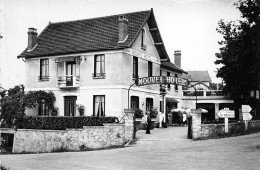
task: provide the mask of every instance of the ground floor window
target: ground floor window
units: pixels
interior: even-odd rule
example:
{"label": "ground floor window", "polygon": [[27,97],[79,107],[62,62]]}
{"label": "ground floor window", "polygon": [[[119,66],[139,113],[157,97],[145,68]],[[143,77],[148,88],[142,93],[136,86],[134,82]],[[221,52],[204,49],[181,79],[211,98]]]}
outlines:
{"label": "ground floor window", "polygon": [[64,97],[64,108],[65,116],[75,116],[76,114],[76,104],[77,96],[68,96]]}
{"label": "ground floor window", "polygon": [[94,103],[93,108],[93,116],[100,117],[105,117],[105,95],[97,95],[93,96]]}
{"label": "ground floor window", "polygon": [[44,100],[42,100],[40,104],[39,102],[38,113],[38,115],[44,116],[42,115],[47,116],[49,115],[49,109]]}
{"label": "ground floor window", "polygon": [[146,110],[150,110],[153,106],[153,98],[146,98]]}
{"label": "ground floor window", "polygon": [[131,109],[138,109],[139,107],[139,97],[137,96],[131,96]]}

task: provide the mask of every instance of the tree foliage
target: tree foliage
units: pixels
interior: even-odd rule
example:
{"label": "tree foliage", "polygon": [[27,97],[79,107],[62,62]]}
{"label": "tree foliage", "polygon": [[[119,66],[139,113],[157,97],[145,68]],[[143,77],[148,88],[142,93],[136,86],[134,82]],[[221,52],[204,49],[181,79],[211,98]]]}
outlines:
{"label": "tree foliage", "polygon": [[218,53],[216,53],[217,61],[216,59],[215,64],[224,65],[218,69],[217,76],[223,78],[225,84],[224,91],[229,93],[235,98],[240,98],[242,94],[244,96],[249,95],[249,91],[253,90],[258,88],[260,84],[259,80],[260,80],[260,30],[260,0],[240,0],[234,4],[236,8],[240,10],[242,19],[237,21],[228,21],[220,20],[218,24],[217,32],[223,35],[223,40],[219,42],[220,48]]}
{"label": "tree foliage", "polygon": [[26,93],[25,93],[23,85],[18,85],[13,88],[0,92],[1,98],[2,96],[1,102],[2,110],[1,112],[0,119],[4,119],[6,124],[12,124],[13,120],[16,119],[23,117],[25,114],[25,108],[30,108],[28,109],[36,108],[44,99],[44,103],[48,106],[51,111],[55,109],[54,107],[54,103],[56,99],[56,98],[54,94],[55,93],[38,90],[40,91],[30,91]]}

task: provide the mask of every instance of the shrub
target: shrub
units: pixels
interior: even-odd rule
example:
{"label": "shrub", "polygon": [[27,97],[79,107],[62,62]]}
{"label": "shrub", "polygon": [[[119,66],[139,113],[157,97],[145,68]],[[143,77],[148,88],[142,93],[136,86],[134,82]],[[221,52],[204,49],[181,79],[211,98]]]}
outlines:
{"label": "shrub", "polygon": [[153,108],[153,106],[150,110],[150,117],[152,118],[156,118],[158,114],[157,108]]}
{"label": "shrub", "polygon": [[135,118],[142,118],[144,115],[142,110],[138,108],[137,110],[136,108],[134,114]]}
{"label": "shrub", "polygon": [[17,124],[16,124],[18,128],[27,129],[34,129],[55,130],[64,130],[67,128],[83,128],[83,126],[102,126],[104,122],[105,123],[113,123],[118,122],[118,118],[116,117],[63,117],[55,116],[57,117],[45,116],[28,116],[21,118],[17,119]]}

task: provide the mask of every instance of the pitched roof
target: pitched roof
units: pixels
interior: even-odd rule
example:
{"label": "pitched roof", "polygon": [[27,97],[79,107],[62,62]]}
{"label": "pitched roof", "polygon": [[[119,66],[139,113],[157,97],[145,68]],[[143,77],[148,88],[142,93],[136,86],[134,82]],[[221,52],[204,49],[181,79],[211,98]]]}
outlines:
{"label": "pitched roof", "polygon": [[[37,39],[37,44],[35,48],[31,51],[27,51],[27,47],[17,58],[23,57],[28,58],[43,56],[60,55],[93,51],[108,50],[118,49],[131,47],[144,25],[148,23],[149,28],[157,28],[157,31],[151,31],[151,34],[156,44],[158,42],[163,43],[162,39],[159,32],[157,24],[154,16],[152,8],[151,10],[129,13],[109,16],[89,19],[72,21],[53,23],[49,23],[43,31],[39,35]],[[121,15],[126,15],[128,18],[128,36],[127,40],[123,43],[118,43],[118,17]],[[163,44],[156,46],[161,59],[169,59],[165,48]]]}
{"label": "pitched roof", "polygon": [[187,79],[190,74],[191,78],[191,82],[210,82],[210,83],[212,82],[209,74],[208,71],[186,71],[189,73],[186,75]]}
{"label": "pitched roof", "polygon": [[161,68],[168,69],[166,70],[176,71],[182,73],[187,73],[187,72],[180,68],[176,66],[176,65],[169,61],[162,61],[161,64]]}

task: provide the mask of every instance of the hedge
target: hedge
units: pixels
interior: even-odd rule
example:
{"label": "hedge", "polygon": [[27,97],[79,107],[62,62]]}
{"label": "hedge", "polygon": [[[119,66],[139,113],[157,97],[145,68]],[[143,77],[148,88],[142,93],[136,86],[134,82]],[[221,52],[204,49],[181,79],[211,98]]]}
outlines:
{"label": "hedge", "polygon": [[83,128],[83,126],[103,126],[103,123],[114,123],[119,122],[117,117],[60,117],[40,116],[42,117],[36,116],[25,116],[25,117],[17,119],[16,123],[17,128],[22,129],[33,129],[54,130],[64,130],[68,128]]}

